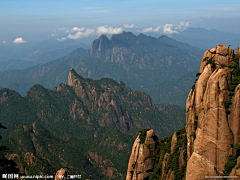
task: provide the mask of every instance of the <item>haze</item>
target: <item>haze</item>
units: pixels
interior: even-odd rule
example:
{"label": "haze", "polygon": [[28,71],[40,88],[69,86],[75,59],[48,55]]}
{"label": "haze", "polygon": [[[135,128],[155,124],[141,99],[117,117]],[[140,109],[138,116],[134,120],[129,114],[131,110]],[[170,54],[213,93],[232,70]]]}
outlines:
{"label": "haze", "polygon": [[240,3],[236,0],[223,1],[211,0],[213,1],[201,0],[192,1],[188,0],[183,1],[171,0],[167,1],[147,0],[103,0],[99,1],[95,0],[54,0],[50,1],[44,0],[9,0],[5,1],[1,0],[0,7],[0,43],[3,45],[15,45],[35,43],[52,39],[61,42],[68,39],[79,40],[89,44],[95,38],[102,34],[118,34],[124,31],[130,31],[136,34],[143,33],[152,35],[158,37],[163,34],[171,35],[172,34],[179,34],[190,27],[201,27],[207,29],[216,29],[219,31],[240,34],[240,16],[239,12],[240,8]]}

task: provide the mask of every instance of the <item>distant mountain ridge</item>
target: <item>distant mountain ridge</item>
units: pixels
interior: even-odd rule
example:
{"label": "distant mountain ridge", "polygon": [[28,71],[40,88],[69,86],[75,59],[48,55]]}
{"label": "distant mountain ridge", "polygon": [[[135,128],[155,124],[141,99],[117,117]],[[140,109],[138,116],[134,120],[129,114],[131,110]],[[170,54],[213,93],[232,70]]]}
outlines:
{"label": "distant mountain ridge", "polygon": [[178,41],[185,42],[193,46],[198,47],[205,50],[210,49],[216,45],[218,43],[222,44],[226,46],[231,45],[231,48],[236,48],[239,46],[239,42],[236,40],[240,39],[240,34],[236,34],[227,32],[223,32],[214,29],[208,30],[207,29],[198,27],[199,28],[189,28],[179,34],[177,34],[171,35],[172,38]]}
{"label": "distant mountain ridge", "polygon": [[129,32],[123,32],[122,34],[114,35],[109,40],[104,34],[98,39],[94,40],[89,50],[85,53],[74,56],[70,55],[55,61],[23,70],[6,71],[6,72],[0,74],[0,84],[4,87],[16,90],[20,94],[24,95],[31,86],[37,83],[51,89],[57,86],[58,84],[67,82],[67,74],[69,69],[74,68],[79,75],[94,79],[104,78],[105,77],[125,82],[130,88],[134,90],[138,89],[146,91],[159,84],[165,81],[173,81],[189,72],[197,71],[202,54],[202,50],[191,46],[185,43],[181,43],[165,36],[159,38],[155,38],[141,34],[137,36]]}

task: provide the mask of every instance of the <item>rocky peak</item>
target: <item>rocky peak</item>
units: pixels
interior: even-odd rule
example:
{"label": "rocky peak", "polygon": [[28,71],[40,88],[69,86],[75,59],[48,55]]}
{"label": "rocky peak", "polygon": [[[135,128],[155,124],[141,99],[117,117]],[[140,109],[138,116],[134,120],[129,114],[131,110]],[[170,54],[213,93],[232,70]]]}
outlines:
{"label": "rocky peak", "polygon": [[95,56],[99,57],[100,54],[106,51],[106,49],[108,49],[109,48],[111,44],[107,36],[105,35],[101,35],[98,39],[94,40],[92,44],[91,43],[90,52],[90,56]]}
{"label": "rocky peak", "polygon": [[211,59],[212,57],[212,61],[216,63],[216,68],[221,66],[222,65],[226,65],[226,66],[230,65],[233,61],[234,55],[234,50],[232,48],[224,46],[220,44],[217,44],[216,47],[206,51],[203,56],[199,72],[202,73],[204,68],[207,63],[206,59]]}
{"label": "rocky peak", "polygon": [[[117,82],[111,79],[107,78],[103,78],[99,80],[86,79],[80,76],[72,69],[71,69],[68,76],[68,84],[75,93],[79,99],[73,103],[72,108],[71,114],[74,114],[74,120],[76,116],[82,117],[82,113],[77,115],[76,112],[83,111],[79,109],[82,103],[88,109],[102,117],[101,121],[97,121],[101,127],[103,127],[111,125],[126,132],[134,127],[143,127],[148,128],[153,127],[152,123],[153,121],[144,117],[145,112],[150,116],[151,113],[158,113],[158,111],[152,100],[150,96],[145,93],[141,91],[133,91],[129,88],[122,82]],[[138,111],[137,119],[133,118],[130,112],[134,109]],[[142,107],[146,107],[143,110]],[[160,133],[157,130],[156,133]]]}
{"label": "rocky peak", "polygon": [[9,99],[14,99],[14,98],[18,99],[22,98],[21,95],[16,92],[15,91],[4,88],[0,90],[0,104],[1,104],[5,102]]}
{"label": "rocky peak", "polygon": [[142,130],[139,135],[135,141],[133,145],[132,152],[129,161],[126,180],[136,180],[148,178],[152,171],[154,167],[154,161],[153,157],[157,154],[157,142],[158,140],[153,130],[149,130]]}
{"label": "rocky peak", "polygon": [[106,35],[101,35],[99,39],[99,45],[98,50],[101,51],[103,50],[104,52],[105,48],[107,48],[108,47],[110,42]]}
{"label": "rocky peak", "polygon": [[164,40],[168,39],[172,39],[170,38],[166,35],[163,35],[158,38],[159,39],[166,39]]}
{"label": "rocky peak", "polygon": [[240,58],[240,44],[236,53],[236,56]]}
{"label": "rocky peak", "polygon": [[69,86],[73,86],[76,85],[79,80],[80,78],[81,80],[81,76],[76,73],[74,69],[70,69],[68,76],[68,84]]}
{"label": "rocky peak", "polygon": [[240,44],[236,53],[236,55],[239,59],[239,65],[240,63]]}

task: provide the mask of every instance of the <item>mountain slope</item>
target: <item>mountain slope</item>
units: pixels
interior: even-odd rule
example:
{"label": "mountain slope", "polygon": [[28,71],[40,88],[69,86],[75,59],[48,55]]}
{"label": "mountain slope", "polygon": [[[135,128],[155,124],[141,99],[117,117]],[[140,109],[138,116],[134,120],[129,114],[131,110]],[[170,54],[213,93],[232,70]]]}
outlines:
{"label": "mountain slope", "polygon": [[146,91],[152,98],[156,104],[173,103],[171,104],[179,105],[185,108],[186,106],[186,97],[187,99],[189,93],[188,91],[192,86],[192,85],[196,79],[196,72],[190,72],[183,76],[178,78],[177,80],[171,81],[167,81],[163,82],[149,90]]}
{"label": "mountain slope", "polygon": [[[133,139],[140,129],[145,128],[154,128],[159,137],[169,135],[177,129],[183,126],[183,120],[176,117],[182,114],[172,113],[170,109],[172,108],[183,112],[182,108],[170,105],[166,106],[162,106],[158,109],[153,102],[150,96],[140,91],[133,91],[122,82],[117,82],[109,78],[105,78],[98,80],[86,79],[79,75],[71,68],[68,77],[68,85],[61,84],[52,90],[47,89],[40,85],[34,85],[27,93],[24,98],[14,91],[7,89],[0,89],[0,113],[1,123],[8,127],[2,138],[8,138],[9,146],[14,151],[18,153],[24,153],[29,152],[54,162],[56,168],[61,168],[55,164],[67,163],[71,172],[90,172],[94,169],[101,172],[106,177],[112,178],[124,176],[127,165],[127,161]],[[83,165],[86,169],[81,167],[77,168],[73,161],[67,160],[67,154],[62,153],[62,149],[66,149],[66,146],[71,147],[81,160]],[[51,149],[54,154],[49,153],[49,147],[45,142],[61,147]],[[34,130],[34,126],[33,122],[37,123],[38,130]],[[56,159],[58,153],[62,159]],[[176,118],[178,122],[174,122]],[[87,170],[88,166],[91,169]]]}
{"label": "mountain slope", "polygon": [[51,89],[57,86],[58,84],[67,82],[67,73],[69,69],[74,68],[79,75],[94,79],[104,78],[105,77],[125,82],[131,89],[135,89],[148,90],[162,82],[175,80],[188,72],[197,71],[198,67],[197,65],[200,61],[202,50],[190,46],[184,43],[180,43],[164,36],[164,37],[158,39],[140,34],[138,37],[131,33],[124,33],[117,35],[113,35],[111,39],[109,39],[103,35],[98,39],[93,41],[90,49],[85,54],[73,57],[70,55],[57,61],[34,67],[23,70],[7,71],[3,73],[0,73],[0,82],[3,87],[13,89],[24,95],[31,86],[37,83]]}

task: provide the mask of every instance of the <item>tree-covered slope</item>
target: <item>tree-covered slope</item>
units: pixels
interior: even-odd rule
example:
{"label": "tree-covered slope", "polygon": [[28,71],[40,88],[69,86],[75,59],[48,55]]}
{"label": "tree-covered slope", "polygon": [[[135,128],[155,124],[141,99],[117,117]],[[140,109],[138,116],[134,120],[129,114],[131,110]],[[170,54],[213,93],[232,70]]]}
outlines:
{"label": "tree-covered slope", "polygon": [[[170,135],[177,129],[182,127],[182,123],[174,122],[174,117],[179,115],[155,106],[149,95],[140,91],[133,91],[122,82],[117,82],[109,78],[105,78],[98,80],[86,79],[79,75],[72,69],[71,69],[68,75],[68,85],[61,84],[52,90],[47,89],[40,85],[34,85],[27,93],[25,97],[12,90],[4,89],[0,89],[0,114],[1,122],[8,127],[3,136],[8,142],[11,149],[17,153],[23,153],[30,152],[39,157],[51,160],[56,168],[64,164],[69,167],[70,171],[77,172],[90,172],[94,169],[103,175],[112,178],[124,175],[127,167],[127,162],[134,137],[140,129],[147,128],[153,128],[160,137]],[[69,160],[73,159],[73,154],[79,154],[76,156],[80,158],[78,162],[82,162],[84,167],[80,166],[76,169],[74,162]],[[171,104],[166,107],[175,108]],[[181,111],[181,108],[175,107]]]}

